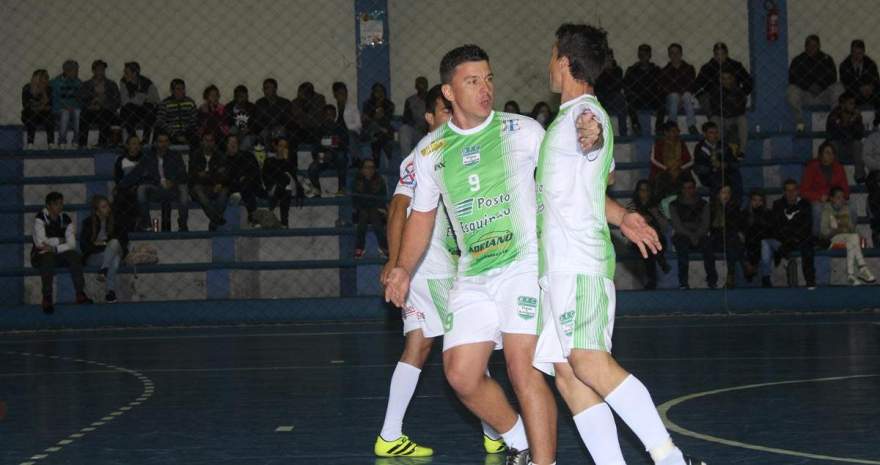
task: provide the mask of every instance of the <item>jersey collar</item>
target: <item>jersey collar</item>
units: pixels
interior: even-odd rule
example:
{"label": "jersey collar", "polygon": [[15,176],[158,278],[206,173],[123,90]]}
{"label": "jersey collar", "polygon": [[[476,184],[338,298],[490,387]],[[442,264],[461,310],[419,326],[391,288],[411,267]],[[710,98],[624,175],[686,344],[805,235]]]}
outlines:
{"label": "jersey collar", "polygon": [[579,96],[561,104],[559,108],[560,112],[578,103],[585,101],[589,99],[589,97],[594,97],[589,94],[583,94]]}
{"label": "jersey collar", "polygon": [[456,126],[451,119],[447,123],[450,129],[454,132],[461,135],[470,135],[475,134],[483,130],[490,124],[493,119],[495,114],[494,109],[484,121],[479,125],[473,128],[469,129],[462,129]]}

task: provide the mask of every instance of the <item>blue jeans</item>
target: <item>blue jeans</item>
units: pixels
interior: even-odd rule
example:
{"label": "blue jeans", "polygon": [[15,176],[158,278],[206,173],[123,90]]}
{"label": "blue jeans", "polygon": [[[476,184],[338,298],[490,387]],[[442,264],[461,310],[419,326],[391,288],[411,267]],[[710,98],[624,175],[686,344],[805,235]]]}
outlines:
{"label": "blue jeans", "polygon": [[696,122],[694,110],[694,104],[695,100],[693,95],[689,92],[685,92],[684,94],[671,93],[666,96],[667,114],[667,121],[677,121],[678,111],[680,106],[684,108],[688,127],[696,126]]}
{"label": "blue jeans", "polygon": [[62,110],[58,113],[59,117],[59,135],[58,144],[67,144],[68,142],[67,134],[69,126],[72,129],[73,135],[70,141],[74,142],[78,141],[81,112],[81,109],[70,109],[66,110]]}
{"label": "blue jeans", "polygon": [[107,244],[103,252],[90,255],[87,259],[87,265],[92,266],[98,266],[103,269],[107,269],[106,282],[106,291],[115,291],[116,287],[116,276],[122,260],[122,247],[118,240],[112,238]]}
{"label": "blue jeans", "polygon": [[[760,271],[762,278],[768,278],[772,276],[773,259],[775,251],[780,250],[783,256],[787,256],[789,252],[794,251],[783,248],[781,242],[775,239],[765,239],[761,241],[761,258]],[[815,285],[816,279],[815,274],[814,257],[813,240],[808,240],[796,246],[788,248],[801,251],[801,264],[805,280],[808,285]]]}

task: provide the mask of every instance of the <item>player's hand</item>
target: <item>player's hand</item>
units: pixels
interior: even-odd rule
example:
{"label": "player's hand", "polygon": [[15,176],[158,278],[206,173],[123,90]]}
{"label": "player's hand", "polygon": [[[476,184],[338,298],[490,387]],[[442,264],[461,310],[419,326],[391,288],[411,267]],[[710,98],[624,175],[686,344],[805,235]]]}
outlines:
{"label": "player's hand", "polygon": [[403,308],[404,306],[410,283],[410,275],[404,268],[398,267],[394,267],[389,273],[385,280],[385,298],[386,302],[391,302],[398,307]]}
{"label": "player's hand", "polygon": [[380,274],[380,284],[384,287],[387,279],[392,270],[396,267],[396,262],[389,260],[384,266]]}
{"label": "player's hand", "polygon": [[621,222],[620,229],[624,236],[632,242],[638,247],[643,258],[648,258],[649,251],[653,254],[659,253],[662,249],[657,232],[649,225],[642,215],[635,212],[628,212],[623,217]]}
{"label": "player's hand", "polygon": [[592,112],[586,111],[577,118],[576,125],[578,136],[579,145],[584,152],[589,152],[603,145],[602,134],[602,127],[595,115]]}

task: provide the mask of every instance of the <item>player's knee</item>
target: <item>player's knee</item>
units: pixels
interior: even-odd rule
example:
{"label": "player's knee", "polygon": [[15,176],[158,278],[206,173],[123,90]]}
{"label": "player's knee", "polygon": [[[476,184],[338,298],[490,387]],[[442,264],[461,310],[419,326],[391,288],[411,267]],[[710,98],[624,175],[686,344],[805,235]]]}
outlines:
{"label": "player's knee", "polygon": [[455,363],[449,363],[444,366],[444,371],[448,382],[453,389],[460,396],[467,397],[475,392],[485,374],[471,370],[461,364]]}
{"label": "player's knee", "polygon": [[508,360],[507,369],[509,378],[515,391],[520,392],[527,389],[536,382],[543,382],[543,375],[527,361],[518,361],[514,363]]}

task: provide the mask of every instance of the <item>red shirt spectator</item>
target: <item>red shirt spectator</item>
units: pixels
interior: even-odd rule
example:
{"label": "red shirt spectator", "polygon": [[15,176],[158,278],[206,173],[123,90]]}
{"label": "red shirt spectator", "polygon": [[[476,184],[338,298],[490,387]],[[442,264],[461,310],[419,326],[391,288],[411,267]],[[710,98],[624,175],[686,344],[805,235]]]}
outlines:
{"label": "red shirt spectator", "polygon": [[838,187],[842,189],[847,199],[850,194],[848,181],[842,164],[837,161],[835,149],[830,142],[825,142],[820,146],[818,159],[814,159],[808,162],[805,168],[801,184],[801,196],[812,203],[828,201],[831,188]]}

